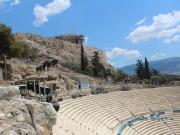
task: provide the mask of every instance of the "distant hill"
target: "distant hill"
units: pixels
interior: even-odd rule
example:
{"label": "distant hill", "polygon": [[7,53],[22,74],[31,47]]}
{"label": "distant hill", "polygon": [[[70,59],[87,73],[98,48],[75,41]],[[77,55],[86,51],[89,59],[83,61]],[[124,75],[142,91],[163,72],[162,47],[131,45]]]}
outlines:
{"label": "distant hill", "polygon": [[[152,68],[156,69],[160,71],[160,73],[165,74],[180,75],[180,57],[171,57],[173,58],[162,59],[164,60],[151,61],[149,62],[150,68]],[[134,64],[130,65],[120,68],[123,70],[123,71],[131,75],[135,74],[135,71],[136,65]]]}

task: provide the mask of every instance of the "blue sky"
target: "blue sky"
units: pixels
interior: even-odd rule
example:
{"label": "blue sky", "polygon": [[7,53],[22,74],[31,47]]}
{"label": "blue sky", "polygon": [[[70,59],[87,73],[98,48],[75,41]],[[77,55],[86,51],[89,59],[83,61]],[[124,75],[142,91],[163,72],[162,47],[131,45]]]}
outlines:
{"label": "blue sky", "polygon": [[0,0],[0,23],[4,23],[12,27],[14,32],[27,32],[47,36],[51,36],[70,33],[74,32],[78,34],[82,34],[86,36],[88,45],[105,50],[108,57],[108,61],[117,67],[119,67],[134,63],[139,58],[143,58],[147,56],[149,60],[155,60],[170,57],[180,56],[180,4],[179,0],[140,0],[136,1],[130,0],[104,0],[106,1],[98,0]]}

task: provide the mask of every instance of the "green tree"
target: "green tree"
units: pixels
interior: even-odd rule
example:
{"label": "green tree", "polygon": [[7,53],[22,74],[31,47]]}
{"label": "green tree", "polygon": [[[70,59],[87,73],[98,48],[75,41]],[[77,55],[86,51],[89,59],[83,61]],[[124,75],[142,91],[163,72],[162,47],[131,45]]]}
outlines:
{"label": "green tree", "polygon": [[38,53],[38,50],[35,48],[31,48],[26,44],[23,42],[15,42],[14,44],[10,46],[9,53],[7,54],[11,57],[23,58],[27,58],[31,57],[32,58],[36,58]]}
{"label": "green tree", "polygon": [[145,56],[144,69],[144,79],[148,79],[149,80],[150,79],[150,75],[149,64],[147,58]]}
{"label": "green tree", "polygon": [[85,71],[88,66],[89,66],[89,62],[87,56],[85,56],[84,48],[82,44],[81,46],[81,71]]}
{"label": "green tree", "polygon": [[99,52],[97,51],[95,51],[93,56],[92,57],[91,62],[93,75],[95,76],[99,76],[102,75],[102,69],[103,67],[100,61],[100,59]]}
{"label": "green tree", "polygon": [[150,74],[150,83],[158,85],[160,82],[162,77],[161,76],[159,71],[155,69],[151,69]]}
{"label": "green tree", "polygon": [[144,79],[144,68],[142,60],[139,60],[138,58],[136,65],[136,70],[135,68],[136,72],[136,75],[139,80],[140,80]]}
{"label": "green tree", "polygon": [[161,73],[159,71],[153,68],[150,73],[151,73],[151,76],[155,75],[159,75]]}
{"label": "green tree", "polygon": [[111,77],[113,76],[113,73],[112,72],[108,67],[105,72],[105,76],[108,77],[108,76]]}
{"label": "green tree", "polygon": [[27,46],[22,42],[17,42],[15,43],[14,44],[10,46],[8,54],[10,57],[14,57],[21,58],[23,54],[23,51],[25,54],[26,52],[24,52],[24,47]]}
{"label": "green tree", "polygon": [[82,44],[81,47],[81,71],[85,71],[85,63],[84,65],[85,60],[84,53],[84,48]]}
{"label": "green tree", "polygon": [[116,81],[120,81],[118,82],[125,80],[128,75],[122,71],[122,70],[118,68],[114,76],[114,80]]}
{"label": "green tree", "polygon": [[84,65],[86,71],[87,67],[88,69],[89,63],[87,56],[85,56],[84,59]]}
{"label": "green tree", "polygon": [[37,58],[38,54],[38,49],[36,48],[31,48],[30,51],[30,57],[34,59]]}
{"label": "green tree", "polygon": [[102,78],[107,78],[107,74],[106,71],[107,71],[103,65],[102,63],[99,63],[98,71],[99,70],[98,76]]}
{"label": "green tree", "polygon": [[92,66],[88,66],[85,70],[85,72],[82,72],[85,74],[91,76],[93,76]]}
{"label": "green tree", "polygon": [[0,56],[4,63],[4,68],[6,73],[6,59],[10,46],[13,44],[14,40],[14,39],[11,28],[7,26],[4,24],[0,24]]}

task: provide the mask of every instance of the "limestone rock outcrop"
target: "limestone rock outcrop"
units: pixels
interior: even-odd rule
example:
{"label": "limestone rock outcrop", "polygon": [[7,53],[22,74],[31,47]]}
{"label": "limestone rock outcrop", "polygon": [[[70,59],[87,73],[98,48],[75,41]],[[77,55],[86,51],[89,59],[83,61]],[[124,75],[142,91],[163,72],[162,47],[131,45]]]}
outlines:
{"label": "limestone rock outcrop", "polygon": [[[19,94],[18,94],[16,89],[13,90],[11,87],[11,92],[12,92],[14,96],[12,96],[9,98],[1,98],[0,103],[0,134],[3,135],[52,135],[52,126],[55,124],[56,120],[56,113],[52,105],[53,104],[45,103],[41,103],[34,101],[22,99],[18,98]],[[6,93],[1,91],[0,96],[1,97],[3,96],[1,95],[8,96],[9,96],[8,92]],[[8,91],[8,88],[5,89]],[[1,88],[0,92],[1,90],[4,91]]]}
{"label": "limestone rock outcrop", "polygon": [[[70,63],[71,64],[80,64],[80,60],[81,52],[80,53],[81,48],[81,44],[77,44],[65,41],[61,39],[59,39],[55,37],[43,37],[41,36],[28,33],[16,33],[15,38],[16,36],[16,40],[23,42],[31,46],[32,47],[36,48],[40,51],[39,52],[40,57],[44,56],[48,56],[54,58],[60,59],[61,61],[61,63],[66,64]],[[105,52],[96,48],[89,47],[87,44],[84,48],[86,54],[89,60],[90,60],[93,55],[94,55],[94,51],[98,51],[101,53],[99,53],[101,60],[104,65],[104,66],[108,66],[107,60],[105,54]]]}
{"label": "limestone rock outcrop", "polygon": [[20,98],[20,94],[19,89],[17,86],[0,86],[0,100],[8,100]]}

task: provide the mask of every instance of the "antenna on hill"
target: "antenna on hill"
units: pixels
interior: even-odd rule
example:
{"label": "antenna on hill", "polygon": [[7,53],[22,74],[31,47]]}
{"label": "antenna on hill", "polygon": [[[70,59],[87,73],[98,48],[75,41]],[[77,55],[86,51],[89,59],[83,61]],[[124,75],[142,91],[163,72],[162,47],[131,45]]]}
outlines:
{"label": "antenna on hill", "polygon": [[76,32],[76,24],[73,24],[71,29],[70,32],[71,34],[75,34]]}

